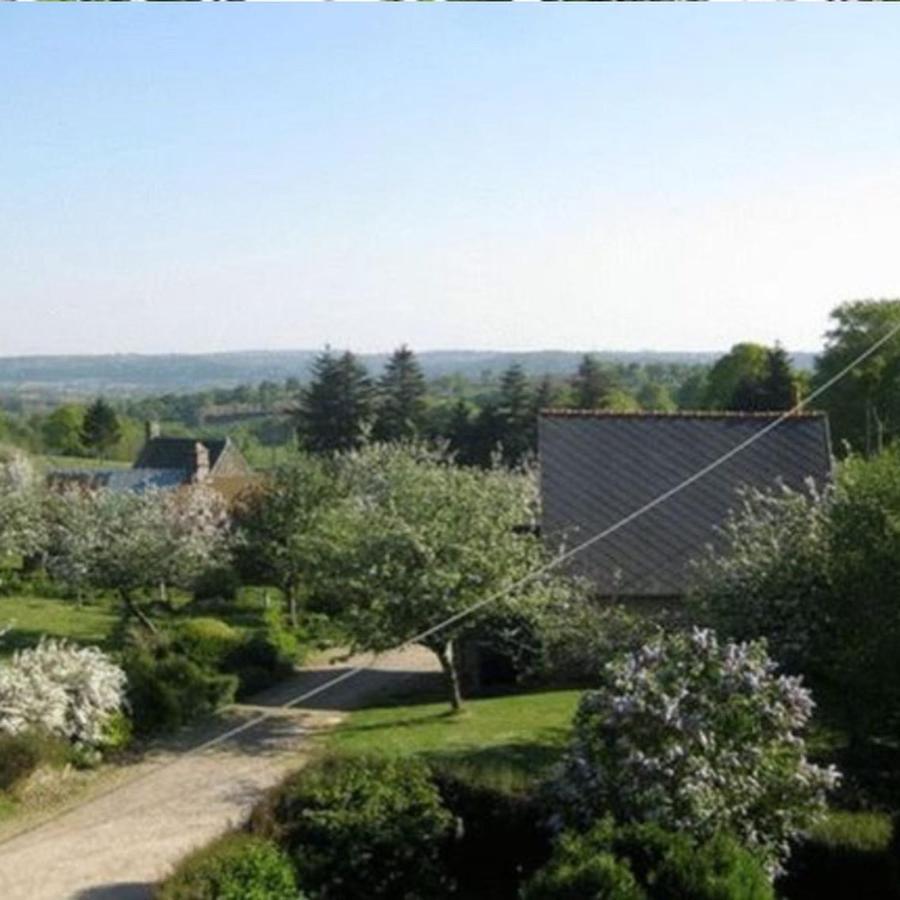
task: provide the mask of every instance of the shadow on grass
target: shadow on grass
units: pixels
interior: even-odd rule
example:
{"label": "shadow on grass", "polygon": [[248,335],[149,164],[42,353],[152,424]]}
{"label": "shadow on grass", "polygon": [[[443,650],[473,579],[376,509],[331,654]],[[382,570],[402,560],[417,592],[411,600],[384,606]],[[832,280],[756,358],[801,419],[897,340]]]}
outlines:
{"label": "shadow on grass", "polygon": [[533,787],[535,782],[548,776],[562,757],[568,732],[562,728],[548,728],[536,733],[534,740],[523,740],[482,747],[467,747],[451,750],[439,750],[422,752],[422,758],[439,770],[463,776],[468,780],[511,791]]}
{"label": "shadow on grass", "polygon": [[4,634],[0,648],[2,655],[10,655],[16,651],[30,649],[36,647],[42,638],[64,638],[66,642],[79,646],[95,646],[105,650],[114,649],[110,637],[84,636],[65,634],[65,635],[34,628],[14,627]]}

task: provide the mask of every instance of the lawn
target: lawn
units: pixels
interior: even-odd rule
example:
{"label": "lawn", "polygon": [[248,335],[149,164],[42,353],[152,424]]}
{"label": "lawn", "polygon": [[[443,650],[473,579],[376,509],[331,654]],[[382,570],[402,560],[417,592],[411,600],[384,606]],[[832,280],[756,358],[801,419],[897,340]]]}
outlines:
{"label": "lawn", "polygon": [[406,702],[355,711],[328,739],[328,748],[341,751],[365,751],[405,755],[416,754],[434,762],[472,770],[474,774],[508,782],[513,787],[541,776],[558,760],[569,734],[570,725],[580,694],[577,690],[553,690],[468,700],[461,714],[451,714],[446,702]]}
{"label": "lawn", "polygon": [[14,650],[36,645],[43,635],[67,638],[77,643],[104,645],[108,640],[116,622],[115,608],[110,601],[99,601],[78,605],[75,601],[29,596],[0,596],[0,628],[11,625],[11,629],[0,641],[0,656],[7,655]]}
{"label": "lawn", "polygon": [[46,455],[41,458],[47,466],[53,468],[76,469],[87,469],[100,468],[104,469],[121,468],[130,468],[133,463],[120,460],[99,459],[95,457],[85,457]]}

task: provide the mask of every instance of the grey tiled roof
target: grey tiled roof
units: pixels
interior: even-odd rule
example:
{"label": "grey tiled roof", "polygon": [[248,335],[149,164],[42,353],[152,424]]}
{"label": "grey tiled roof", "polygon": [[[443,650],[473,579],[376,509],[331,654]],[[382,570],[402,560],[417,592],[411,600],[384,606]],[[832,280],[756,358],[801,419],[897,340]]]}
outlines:
{"label": "grey tiled roof", "polygon": [[227,444],[227,439],[206,439],[167,437],[152,437],[143,447],[134,465],[135,468],[174,469],[194,471],[196,463],[195,447],[197,443],[202,443],[208,451],[210,468],[214,467]]}
{"label": "grey tiled roof", "polygon": [[[622,414],[570,411],[544,411],[539,419],[539,452],[541,468],[542,532],[552,546],[573,546],[606,529],[726,453],[771,423],[779,414],[662,414]],[[827,420],[822,414],[794,415],[697,482],[608,537],[592,545],[572,560],[571,571],[590,578],[604,595],[663,597],[684,594],[689,582],[689,561],[716,539],[716,530],[725,520],[741,486],[766,487],[782,482],[799,490],[810,477],[820,484],[830,478],[831,460]]]}

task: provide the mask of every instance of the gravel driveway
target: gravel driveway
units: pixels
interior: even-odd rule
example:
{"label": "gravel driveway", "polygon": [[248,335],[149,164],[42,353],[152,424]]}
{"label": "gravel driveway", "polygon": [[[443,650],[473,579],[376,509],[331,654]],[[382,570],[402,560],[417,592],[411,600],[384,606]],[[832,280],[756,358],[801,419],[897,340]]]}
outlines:
{"label": "gravel driveway", "polygon": [[[416,647],[378,660],[377,665],[292,709],[280,708],[284,703],[364,660],[351,660],[341,666],[302,670],[295,678],[254,699],[254,704],[234,706],[214,722],[191,731],[128,769],[126,779],[113,788],[40,825],[0,843],[0,899],[5,900],[144,900],[152,896],[152,888],[188,850],[203,844],[242,820],[262,792],[303,761],[310,749],[310,735],[336,725],[348,710],[370,703],[380,695],[409,689],[412,680],[435,676],[434,656]],[[183,749],[203,743],[258,715],[263,709],[271,715],[265,721],[211,748],[184,756]]]}

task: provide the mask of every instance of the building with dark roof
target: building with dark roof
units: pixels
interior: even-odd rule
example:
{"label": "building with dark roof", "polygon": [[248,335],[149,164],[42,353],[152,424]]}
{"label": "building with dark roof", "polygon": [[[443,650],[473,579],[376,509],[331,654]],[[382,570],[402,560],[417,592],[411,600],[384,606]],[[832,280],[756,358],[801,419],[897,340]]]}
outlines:
{"label": "building with dark roof", "polygon": [[792,415],[770,431],[764,432],[783,413],[615,413],[603,411],[546,410],[539,417],[539,454],[541,471],[542,533],[552,548],[576,546],[612,526],[764,431],[756,440],[659,505],[581,551],[569,562],[569,571],[591,580],[603,596],[673,599],[686,593],[690,580],[690,562],[718,540],[718,530],[738,501],[741,488],[774,488],[780,483],[801,490],[812,480],[821,485],[830,478],[832,465],[827,417],[817,413]]}
{"label": "building with dark roof", "polygon": [[235,496],[253,481],[252,470],[243,455],[230,438],[214,439],[161,436],[157,423],[147,423],[145,443],[132,468],[99,469],[59,469],[49,472],[50,483],[59,486],[76,484],[89,489],[107,488],[111,490],[139,492],[150,489],[172,489],[192,484],[207,483],[229,497]]}

